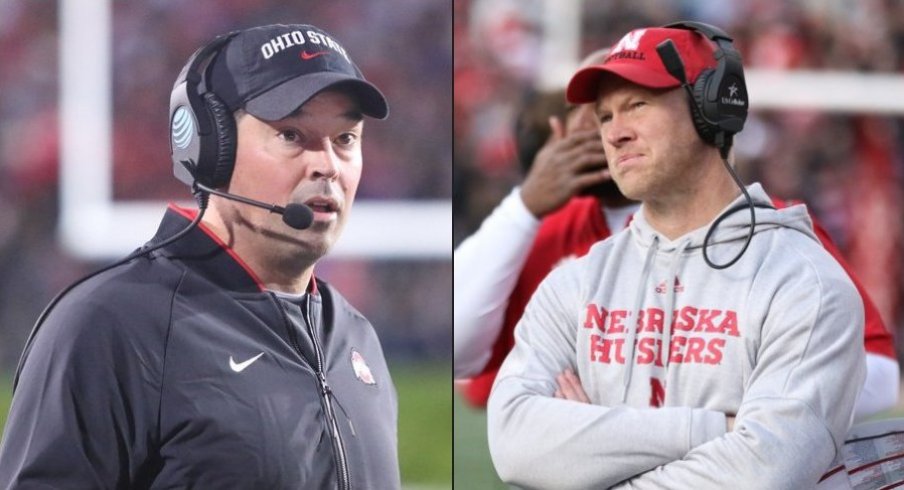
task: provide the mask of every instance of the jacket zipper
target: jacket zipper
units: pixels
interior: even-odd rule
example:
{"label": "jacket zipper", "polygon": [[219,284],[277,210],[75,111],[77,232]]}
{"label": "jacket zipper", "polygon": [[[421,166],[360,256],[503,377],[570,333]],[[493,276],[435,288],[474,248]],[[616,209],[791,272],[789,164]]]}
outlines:
{"label": "jacket zipper", "polygon": [[[332,393],[325,376],[323,369],[323,352],[318,339],[311,315],[311,305],[310,294],[306,298],[306,306],[304,314],[305,322],[314,347],[316,364],[315,369],[320,388],[320,393],[329,426],[332,445],[337,464],[338,488],[342,490],[351,490],[350,478],[345,447],[341,435],[331,399]],[[273,297],[291,333],[291,324],[277,298]],[[301,349],[294,336],[290,335],[294,349],[304,358]]]}
{"label": "jacket zipper", "polygon": [[332,392],[327,382],[323,369],[323,354],[312,318],[311,297],[309,293],[306,297],[306,305],[305,318],[314,346],[317,365],[317,372],[321,387],[321,393],[324,399],[329,423],[334,436],[334,449],[337,456],[339,479],[339,486],[340,490],[347,490],[351,489],[349,472],[345,447],[341,435],[331,399]]}

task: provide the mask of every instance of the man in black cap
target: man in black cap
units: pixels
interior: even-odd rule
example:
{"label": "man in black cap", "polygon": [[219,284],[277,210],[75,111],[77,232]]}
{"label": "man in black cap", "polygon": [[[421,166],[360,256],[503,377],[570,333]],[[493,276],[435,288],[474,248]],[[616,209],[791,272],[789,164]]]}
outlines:
{"label": "man in black cap", "polygon": [[330,250],[348,218],[361,173],[363,117],[385,118],[389,111],[383,95],[363,77],[343,47],[330,34],[310,25],[274,25],[245,30],[219,38],[193,54],[173,88],[170,112],[173,163],[177,177],[190,185],[200,205],[199,211],[170,206],[154,239],[123,261],[77,283],[52,302],[29,338],[17,373],[15,394],[0,451],[0,488],[399,488],[396,433],[397,399],[373,326],[335,290],[313,274],[314,264]]}

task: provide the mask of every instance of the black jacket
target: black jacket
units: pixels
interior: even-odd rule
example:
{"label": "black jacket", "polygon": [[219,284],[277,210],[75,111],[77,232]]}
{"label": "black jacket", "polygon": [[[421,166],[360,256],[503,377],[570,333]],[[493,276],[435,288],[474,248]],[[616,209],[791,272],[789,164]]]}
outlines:
{"label": "black jacket", "polygon": [[[0,448],[0,488],[152,488],[251,489],[344,488],[391,489],[400,487],[397,453],[397,397],[377,338],[369,322],[322,280],[300,300],[288,300],[266,291],[232,251],[202,229],[196,229],[177,242],[88,280],[62,299],[39,330],[24,365]],[[170,208],[152,242],[157,243],[188,225],[186,212]]]}

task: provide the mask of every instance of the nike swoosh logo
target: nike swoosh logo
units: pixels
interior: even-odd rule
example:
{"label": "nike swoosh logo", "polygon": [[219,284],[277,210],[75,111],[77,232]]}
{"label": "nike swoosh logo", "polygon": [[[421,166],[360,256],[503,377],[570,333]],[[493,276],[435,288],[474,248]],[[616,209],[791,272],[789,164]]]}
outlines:
{"label": "nike swoosh logo", "polygon": [[237,364],[231,355],[229,361],[230,367],[233,371],[237,373],[241,372],[261,357],[265,353],[261,352],[261,353],[247,360]]}
{"label": "nike swoosh logo", "polygon": [[300,56],[304,60],[310,60],[320,56],[328,54],[328,52],[326,51],[322,51],[313,53],[309,53],[305,51],[302,51]]}

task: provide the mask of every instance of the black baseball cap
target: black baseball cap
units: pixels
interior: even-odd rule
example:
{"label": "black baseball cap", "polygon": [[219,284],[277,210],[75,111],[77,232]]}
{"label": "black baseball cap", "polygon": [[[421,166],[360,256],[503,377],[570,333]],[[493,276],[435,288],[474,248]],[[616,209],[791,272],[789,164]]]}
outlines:
{"label": "black baseball cap", "polygon": [[273,121],[285,118],[318,93],[327,89],[336,89],[346,92],[356,100],[363,114],[378,119],[386,119],[389,111],[384,95],[366,79],[345,50],[333,37],[318,27],[303,24],[287,25],[278,24],[251,28],[235,33],[212,62],[208,72],[207,87],[218,95],[232,112],[241,108],[260,119]]}

